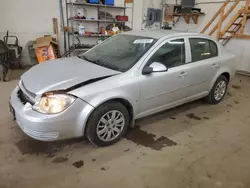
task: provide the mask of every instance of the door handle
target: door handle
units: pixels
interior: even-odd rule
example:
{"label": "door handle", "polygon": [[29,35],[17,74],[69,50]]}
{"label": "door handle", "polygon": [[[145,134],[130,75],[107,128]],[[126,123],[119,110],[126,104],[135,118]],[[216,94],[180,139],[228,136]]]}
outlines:
{"label": "door handle", "polygon": [[183,71],[182,71],[179,76],[180,77],[184,77],[188,75],[189,74],[185,72]]}
{"label": "door handle", "polygon": [[214,68],[218,68],[220,65],[215,63],[211,66]]}

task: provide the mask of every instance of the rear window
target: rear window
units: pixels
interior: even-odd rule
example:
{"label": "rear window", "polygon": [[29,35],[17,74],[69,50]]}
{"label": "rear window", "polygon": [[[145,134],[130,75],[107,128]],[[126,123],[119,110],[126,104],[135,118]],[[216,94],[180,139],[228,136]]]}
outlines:
{"label": "rear window", "polygon": [[218,56],[218,48],[216,43],[211,40],[200,38],[191,38],[189,39],[191,47],[192,61],[193,62],[199,61],[211,58]]}

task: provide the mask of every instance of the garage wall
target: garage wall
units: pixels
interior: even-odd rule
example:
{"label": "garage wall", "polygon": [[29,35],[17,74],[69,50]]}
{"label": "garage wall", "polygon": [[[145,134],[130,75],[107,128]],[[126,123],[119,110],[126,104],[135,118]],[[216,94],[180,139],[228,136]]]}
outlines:
{"label": "garage wall", "polygon": [[[28,54],[27,45],[28,41],[33,40],[38,37],[47,34],[53,34],[53,29],[52,18],[55,17],[60,18],[58,0],[44,0],[40,1],[36,0],[24,0],[20,1],[14,0],[0,0],[0,39],[4,36],[8,30],[14,35],[18,36],[20,40],[20,44],[24,47],[23,60],[24,64],[30,64],[30,60]],[[175,28],[176,30],[200,31],[208,22],[222,4],[217,2],[222,2],[224,1],[212,0],[196,0],[197,7],[201,8],[207,15],[200,17],[198,25],[192,23],[188,25],[185,22],[183,17]],[[238,57],[238,63],[237,61],[238,70],[246,71],[250,72],[250,54],[248,50],[250,44],[250,40],[236,39],[232,39],[227,45],[226,47],[234,52]],[[134,0],[134,8],[133,29],[137,30],[144,29],[147,10],[147,8],[161,8],[161,0]],[[115,0],[116,5],[122,5],[124,1],[122,0]],[[249,20],[246,29],[247,33],[250,33],[250,22]],[[176,0],[166,0],[167,3],[171,4],[175,4]],[[151,29],[159,29],[161,25],[157,24]],[[128,10],[128,15],[132,17],[132,9]],[[177,0],[179,4],[181,0]]]}
{"label": "garage wall", "polygon": [[[33,40],[38,37],[47,34],[53,34],[53,30],[52,17],[59,17],[59,12],[57,0],[44,0],[40,1],[36,0],[0,0],[0,36],[1,40],[4,35],[5,35],[7,30],[9,30],[11,35],[15,35],[19,37],[20,43],[23,47],[26,47],[28,41]],[[30,61],[27,48],[24,48],[23,58],[25,64],[29,64]]]}
{"label": "garage wall", "polygon": [[[20,41],[20,45],[24,47],[24,51],[22,55],[24,64],[30,64],[31,62],[28,53],[27,43],[32,40],[34,40],[38,37],[45,35],[53,35],[53,25],[52,18],[58,18],[60,21],[59,0],[0,0],[0,39],[3,39],[3,36],[6,35],[6,31],[9,30],[11,35],[15,35],[19,37]],[[94,8],[88,8],[87,10],[90,16],[93,15],[97,15],[97,10],[94,6]],[[115,5],[120,6],[124,6],[124,0],[115,0]],[[131,19],[132,13],[132,9],[127,9],[127,13]],[[119,14],[119,10],[115,10],[114,15]],[[143,0],[136,0],[136,4]],[[63,41],[63,37],[61,34],[61,41]],[[87,43],[91,43],[91,41],[87,41]],[[134,25],[139,23],[135,22]],[[94,25],[93,23],[90,27]],[[132,24],[132,22],[129,23]],[[93,41],[96,42],[96,40]],[[60,45],[63,46],[63,44]]]}
{"label": "garage wall", "polygon": [[[241,71],[245,71],[250,72],[250,54],[248,49],[250,48],[250,40],[244,39],[231,39],[227,45],[226,46],[227,49],[231,50],[237,55],[238,59],[237,65],[237,69]],[[209,21],[216,12],[218,10],[218,6],[222,6],[222,3],[215,3],[219,1],[214,0],[209,1],[205,0],[206,1],[199,0],[201,1],[197,1],[198,3],[197,7],[200,7],[207,14],[200,21],[199,25],[196,27],[198,31],[201,31],[204,27]],[[233,15],[243,6],[244,6],[244,2],[241,2],[238,6],[234,11],[228,18],[225,22],[223,22],[227,24],[230,20]],[[248,20],[245,30],[245,33],[250,34],[250,21]],[[198,4],[200,3],[204,3],[206,4]],[[205,3],[207,2],[211,2],[209,3]]]}
{"label": "garage wall", "polygon": [[[187,31],[193,31],[200,32],[204,27],[207,24],[217,11],[224,1],[212,0],[196,0],[196,7],[202,9],[202,11],[206,13],[206,15],[199,18],[199,22],[197,25],[191,22],[190,24],[186,24],[184,18],[181,18],[177,25],[176,25],[174,29],[176,30]],[[226,46],[227,49],[231,50],[236,54],[238,58],[237,67],[238,70],[250,72],[250,54],[248,49],[250,48],[250,40],[245,39],[232,39]],[[143,19],[141,19],[141,23],[145,20],[145,17],[147,12],[147,8],[161,8],[161,0],[153,0],[155,1],[148,0],[144,0],[142,4],[140,5],[143,13]],[[233,15],[237,12],[237,8],[239,8],[243,6],[244,2],[241,2],[240,4],[228,18],[224,23],[227,23]],[[250,34],[250,21],[248,21],[247,24],[245,31],[248,34]],[[176,0],[165,0],[166,3],[171,4],[175,4]],[[145,23],[140,25],[137,25],[137,29],[145,29]],[[151,29],[159,29],[160,25],[159,24],[155,24]],[[178,5],[181,1],[182,0],[177,0],[177,1]],[[136,9],[140,9],[139,4]]]}

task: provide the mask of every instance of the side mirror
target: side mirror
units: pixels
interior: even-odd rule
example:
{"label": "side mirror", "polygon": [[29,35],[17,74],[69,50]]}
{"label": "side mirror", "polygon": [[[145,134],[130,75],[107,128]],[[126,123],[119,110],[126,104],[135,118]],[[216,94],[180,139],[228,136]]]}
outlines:
{"label": "side mirror", "polygon": [[155,63],[152,63],[149,67],[147,66],[144,68],[142,73],[143,75],[147,75],[155,72],[166,72],[168,70],[166,66],[164,64],[157,62],[153,62]]}

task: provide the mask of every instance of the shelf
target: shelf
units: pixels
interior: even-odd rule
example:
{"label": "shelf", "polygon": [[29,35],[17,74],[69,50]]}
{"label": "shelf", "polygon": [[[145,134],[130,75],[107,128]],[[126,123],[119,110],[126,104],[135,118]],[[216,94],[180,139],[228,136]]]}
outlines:
{"label": "shelf", "polygon": [[[110,37],[113,35],[108,35],[98,34],[84,35],[74,34],[74,36],[79,37]],[[72,33],[71,35],[73,35]]]}
{"label": "shelf", "polygon": [[204,13],[174,13],[173,16],[187,16],[185,15],[194,16],[203,16],[206,14]]}
{"label": "shelf", "polygon": [[66,3],[69,4],[73,5],[71,4],[78,6],[84,6],[97,7],[110,8],[114,8],[125,9],[128,7],[119,6],[115,6],[105,5],[97,4],[83,3]]}
{"label": "shelf", "polygon": [[89,22],[102,22],[106,23],[104,22],[109,23],[124,23],[129,21],[120,21],[106,20],[99,20],[85,19],[74,19],[70,18],[68,19],[74,21]]}
{"label": "shelf", "polygon": [[73,50],[79,52],[83,51],[87,51],[92,48],[78,48],[80,49],[75,49]]}
{"label": "shelf", "polygon": [[186,23],[189,24],[190,24],[190,20],[192,17],[192,21],[193,20],[195,24],[199,24],[198,23],[199,16],[203,16],[206,14],[204,13],[175,13],[172,15],[168,15],[166,14],[167,17],[171,17],[173,19],[174,17],[178,17],[180,19],[181,16],[184,17]]}
{"label": "shelf", "polygon": [[[128,5],[125,2],[116,6],[106,5],[99,3],[101,4],[94,4],[85,2],[87,1],[77,0],[65,0],[63,6],[66,10],[66,15],[65,15],[67,23],[67,29],[64,31],[67,32],[67,41],[69,53],[69,56],[73,49],[75,50],[73,51],[83,51],[83,52],[90,49],[90,48],[84,46],[77,46],[80,45],[75,43],[79,42],[83,44],[82,45],[85,43],[87,44],[88,38],[93,40],[102,39],[106,39],[112,36],[110,33],[105,33],[110,35],[99,34],[100,29],[101,31],[102,26],[105,26],[114,24],[118,26],[119,25],[124,25],[127,23],[133,22],[131,21],[117,21],[114,16],[113,19],[109,17],[108,18],[107,12],[114,10],[118,11],[116,14],[121,11],[120,15],[126,15],[126,10],[130,9],[129,10],[134,8],[134,4]],[[76,12],[71,9],[75,9],[77,6],[86,8],[87,9],[91,9],[91,11],[97,11],[97,15],[96,17],[92,16],[87,17],[87,19],[78,19],[75,13]],[[77,29],[74,27],[80,23],[82,22],[87,27],[94,24],[94,25],[98,25],[97,31],[93,30],[93,34],[80,35],[77,33]],[[105,12],[107,14],[102,14],[103,17],[99,17],[101,11]],[[62,9],[61,12],[63,11]],[[131,14],[130,12],[129,15]],[[74,48],[76,47],[77,49]]]}

